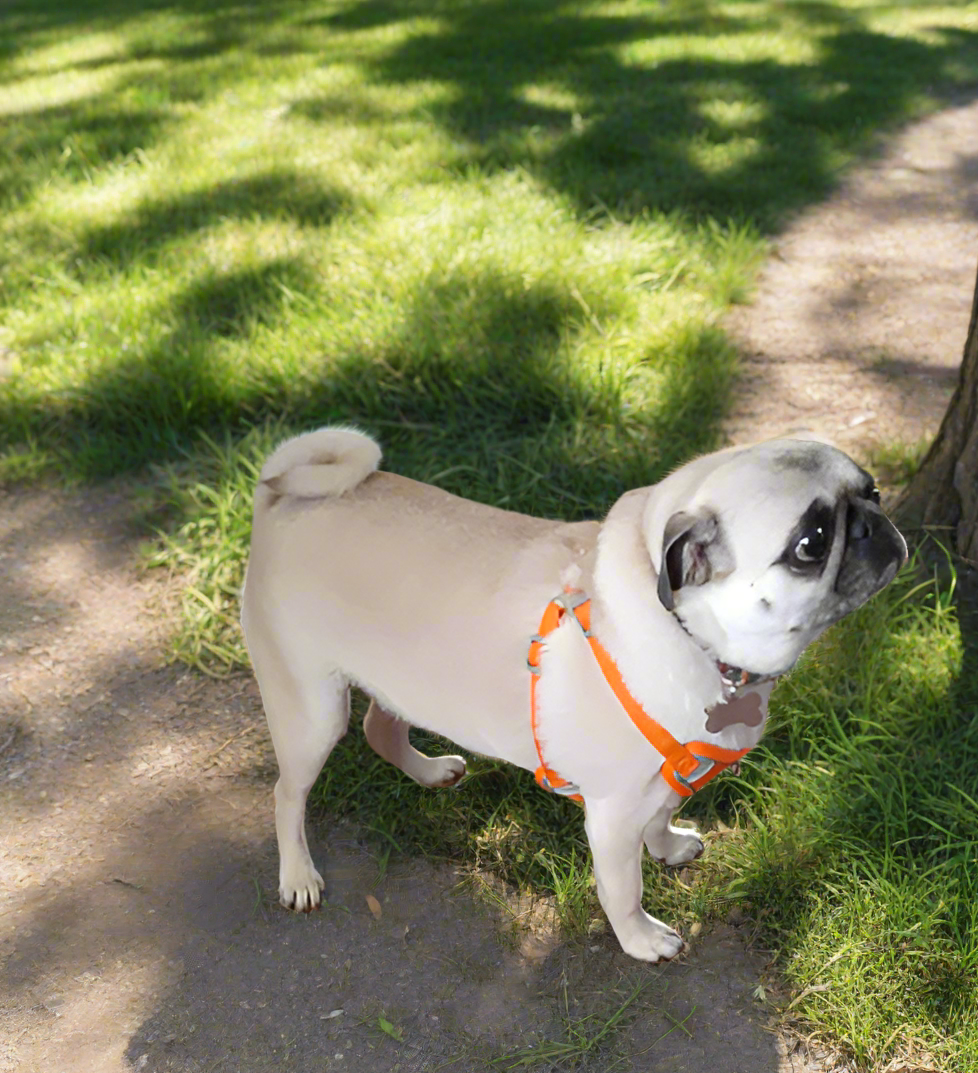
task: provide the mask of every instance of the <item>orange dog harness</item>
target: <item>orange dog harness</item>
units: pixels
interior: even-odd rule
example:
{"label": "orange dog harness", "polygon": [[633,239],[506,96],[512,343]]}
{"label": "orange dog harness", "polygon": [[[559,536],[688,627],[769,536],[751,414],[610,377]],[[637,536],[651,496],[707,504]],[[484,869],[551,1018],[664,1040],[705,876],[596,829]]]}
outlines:
{"label": "orange dog harness", "polygon": [[545,639],[560,623],[568,611],[580,627],[609,686],[636,727],[663,758],[661,773],[671,788],[685,798],[690,796],[722,771],[739,761],[750,749],[729,750],[705,742],[693,741],[682,745],[663,727],[649,716],[628,690],[615,663],[605,648],[592,636],[590,628],[590,599],[580,591],[568,590],[550,602],[544,612],[538,634],[534,635],[529,646],[527,665],[531,673],[531,727],[540,765],[534,773],[538,784],[545,789],[584,802],[577,788],[546,765],[538,733],[536,686],[540,670],[539,662]]}

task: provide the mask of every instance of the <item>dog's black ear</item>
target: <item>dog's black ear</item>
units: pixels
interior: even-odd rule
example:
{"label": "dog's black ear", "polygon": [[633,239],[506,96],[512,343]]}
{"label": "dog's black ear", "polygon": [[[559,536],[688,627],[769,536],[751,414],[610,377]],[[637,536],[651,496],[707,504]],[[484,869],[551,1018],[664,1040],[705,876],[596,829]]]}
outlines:
{"label": "dog's black ear", "polygon": [[662,555],[658,578],[658,593],[660,601],[666,609],[672,611],[675,606],[674,593],[686,585],[701,585],[711,580],[719,568],[727,567],[728,556],[723,548],[719,521],[712,512],[696,515],[685,512],[677,512],[670,517],[664,529]]}

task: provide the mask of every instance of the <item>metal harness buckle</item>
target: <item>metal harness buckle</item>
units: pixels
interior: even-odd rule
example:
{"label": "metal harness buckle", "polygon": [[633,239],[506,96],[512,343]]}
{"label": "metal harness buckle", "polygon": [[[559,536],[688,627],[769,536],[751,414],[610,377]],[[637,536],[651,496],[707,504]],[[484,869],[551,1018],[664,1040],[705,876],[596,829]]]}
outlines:
{"label": "metal harness buckle", "polygon": [[688,776],[683,776],[677,769],[673,768],[673,773],[676,779],[692,793],[696,792],[692,783],[706,775],[715,767],[717,762],[711,759],[700,756],[696,754],[691,754],[699,763],[698,767]]}
{"label": "metal harness buckle", "polygon": [[[536,664],[531,663],[529,653],[527,654],[526,661],[526,665],[527,669],[531,674],[538,675],[541,673],[541,668]],[[534,634],[531,638],[530,643],[531,647],[535,643],[543,643],[543,638],[538,634]]]}
{"label": "metal harness buckle", "polygon": [[552,784],[547,776],[543,775],[540,779],[540,785],[545,789],[558,795],[567,796],[571,796],[580,794],[580,788],[574,784],[570,783],[557,787]]}
{"label": "metal harness buckle", "polygon": [[591,629],[585,629],[578,616],[574,613],[574,609],[583,604],[588,602],[590,598],[583,592],[579,590],[575,590],[568,592],[563,592],[556,596],[552,602],[557,604],[565,609],[571,616],[574,622],[579,626],[586,637],[591,637]]}

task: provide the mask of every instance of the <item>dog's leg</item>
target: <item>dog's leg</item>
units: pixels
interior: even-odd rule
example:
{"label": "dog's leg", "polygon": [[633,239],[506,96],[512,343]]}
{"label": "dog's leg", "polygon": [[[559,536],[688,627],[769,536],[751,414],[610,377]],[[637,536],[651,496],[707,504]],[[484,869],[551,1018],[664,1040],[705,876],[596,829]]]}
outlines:
{"label": "dog's leg", "polygon": [[280,774],[274,790],[276,829],[280,858],[279,899],[284,906],[306,912],[319,906],[324,883],[311,858],[306,838],[304,820],[307,795],[334,746],[347,730],[349,707],[347,682],[337,672],[320,685],[317,693],[310,694],[306,685],[272,700],[273,707],[285,702],[291,706],[284,713],[279,709],[272,717],[264,685],[262,691]]}
{"label": "dog's leg", "polygon": [[701,856],[704,850],[704,843],[695,829],[680,828],[669,823],[675,807],[670,803],[661,808],[647,825],[644,832],[644,840],[650,854],[655,860],[670,866],[678,866],[689,862]]}
{"label": "dog's leg", "polygon": [[587,801],[585,825],[592,853],[599,900],[624,951],[635,958],[652,962],[673,957],[684,947],[683,939],[670,927],[647,914],[642,907],[642,881],[641,866],[643,833],[647,823],[647,813],[636,814],[633,802],[627,803],[617,799]]}
{"label": "dog's leg", "polygon": [[274,791],[276,829],[280,860],[279,893],[282,905],[301,911],[308,911],[319,906],[324,883],[310,856],[304,826],[306,798],[326,759],[347,728],[349,711],[348,683],[338,671],[323,677],[320,668],[300,676],[285,662],[273,638],[252,626],[248,631],[248,643],[280,772]]}
{"label": "dog's leg", "polygon": [[364,730],[367,741],[380,756],[400,769],[420,784],[429,787],[448,787],[458,782],[465,773],[466,765],[462,757],[455,755],[434,758],[428,757],[416,750],[409,742],[409,724],[380,706],[376,701],[372,701],[364,720]]}

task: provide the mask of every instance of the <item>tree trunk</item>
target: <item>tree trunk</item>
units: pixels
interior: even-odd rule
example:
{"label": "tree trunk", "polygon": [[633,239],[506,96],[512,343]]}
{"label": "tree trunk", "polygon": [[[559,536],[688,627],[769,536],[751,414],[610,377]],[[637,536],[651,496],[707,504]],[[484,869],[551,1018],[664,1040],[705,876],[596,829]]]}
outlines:
{"label": "tree trunk", "polygon": [[976,280],[970,323],[957,385],[936,438],[917,472],[900,498],[893,513],[899,524],[912,531],[933,529],[936,537],[943,543],[951,543],[954,551],[973,565],[978,564],[978,280]]}

